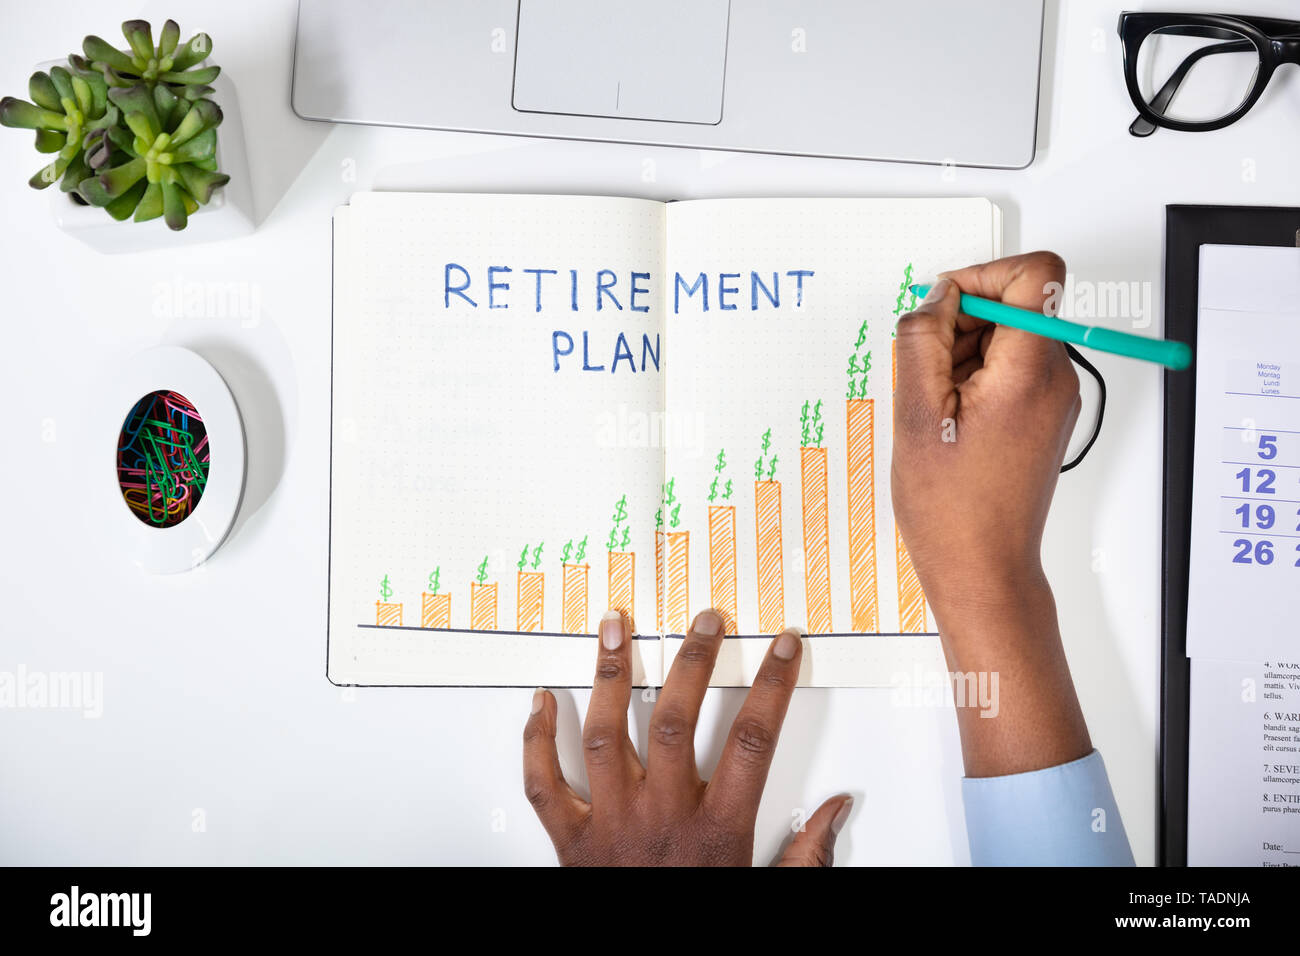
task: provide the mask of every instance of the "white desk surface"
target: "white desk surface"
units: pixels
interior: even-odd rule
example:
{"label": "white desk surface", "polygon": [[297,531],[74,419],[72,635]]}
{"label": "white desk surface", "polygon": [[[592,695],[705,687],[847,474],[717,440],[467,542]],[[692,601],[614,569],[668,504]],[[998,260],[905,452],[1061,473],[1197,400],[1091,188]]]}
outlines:
{"label": "white desk surface", "polygon": [[[44,196],[23,186],[40,163],[27,132],[0,130],[0,267],[7,332],[0,362],[6,441],[0,495],[7,504],[0,554],[0,671],[102,671],[105,710],[98,721],[64,710],[0,709],[0,862],[65,864],[280,863],[552,863],[554,854],[520,791],[520,737],[530,690],[362,689],[349,695],[325,680],[330,278],[330,213],[354,191],[376,188],[511,192],[577,192],[669,198],[765,195],[988,195],[1005,209],[1007,251],[1055,248],[1081,280],[1150,283],[1159,328],[1165,203],[1295,204],[1300,201],[1300,70],[1284,70],[1248,118],[1223,132],[1131,138],[1113,3],[1048,0],[1039,158],[1027,171],[991,171],[742,155],[303,123],[287,103],[296,4],[292,0],[123,4],[79,0],[60,6],[9,3],[0,37],[0,91],[23,96],[31,64],[77,49],[85,32],[114,38],[122,19],[176,17],[186,35],[203,28],[240,96],[261,226],[249,239],[116,257],[99,255],[53,227]],[[1089,461],[1060,482],[1045,545],[1070,661],[1095,744],[1103,752],[1138,862],[1154,861],[1160,568],[1161,372],[1141,364],[1094,354],[1110,388],[1109,417]],[[95,381],[136,350],[162,343],[193,346],[226,375],[248,420],[250,471],[245,508],[234,535],[205,568],[182,576],[149,577],[117,560],[86,500]],[[896,708],[888,690],[804,690],[795,695],[758,822],[756,859],[769,860],[786,834],[793,810],[847,789],[859,798],[837,858],[847,864],[967,863],[960,789],[961,762],[952,708]],[[177,282],[245,283],[259,303],[258,322],[167,315],[168,287]],[[701,764],[711,767],[741,691],[712,692],[701,723]],[[572,767],[585,692],[560,692]],[[1285,0],[1250,0],[1249,12],[1288,16]],[[633,726],[644,736],[649,705],[636,705]]]}

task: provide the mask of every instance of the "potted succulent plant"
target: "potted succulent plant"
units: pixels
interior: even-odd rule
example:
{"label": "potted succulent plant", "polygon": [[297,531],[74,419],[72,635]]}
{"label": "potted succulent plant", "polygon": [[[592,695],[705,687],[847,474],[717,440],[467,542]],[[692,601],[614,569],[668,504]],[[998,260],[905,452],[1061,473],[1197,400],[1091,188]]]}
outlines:
{"label": "potted succulent plant", "polygon": [[[236,177],[243,178],[236,200],[249,197],[237,115],[233,130],[214,97],[221,67],[206,64],[213,46],[204,32],[181,44],[179,25],[168,19],[155,42],[149,22],[131,19],[121,26],[129,47],[123,51],[97,36],[86,36],[82,54],[33,72],[29,84],[30,101],[9,97],[0,100],[0,125],[35,130],[37,151],[54,156],[28,183],[39,190],[59,183],[52,209],[60,226],[112,251],[158,243],[161,223],[176,233],[195,222],[210,224],[201,238],[218,238],[252,231],[252,216],[224,195]],[[104,226],[127,221],[150,225],[151,232],[125,240],[119,225],[106,245]],[[233,90],[227,86],[220,99],[233,104]],[[233,157],[229,140],[237,140],[238,155]]]}

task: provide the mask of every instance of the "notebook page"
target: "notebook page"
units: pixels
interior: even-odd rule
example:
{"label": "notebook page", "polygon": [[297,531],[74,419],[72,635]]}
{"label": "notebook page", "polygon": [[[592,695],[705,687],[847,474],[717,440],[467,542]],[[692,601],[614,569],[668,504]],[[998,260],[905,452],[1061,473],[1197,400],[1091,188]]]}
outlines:
{"label": "notebook page", "polygon": [[658,684],[661,656],[651,603],[654,581],[652,521],[665,462],[656,424],[662,420],[665,345],[655,277],[663,270],[662,204],[605,198],[358,193],[336,217],[328,673],[339,684],[590,685],[595,665],[594,633],[601,613],[613,603],[634,616],[634,680]]}
{"label": "notebook page", "polygon": [[1197,360],[1197,388],[1187,643],[1187,656],[1247,661],[1295,660],[1300,657],[1300,508],[1300,248],[1205,245],[1201,248]]}
{"label": "notebook page", "polygon": [[667,327],[673,355],[666,369],[669,417],[683,423],[668,451],[666,484],[678,500],[658,538],[664,554],[665,671],[680,645],[690,612],[713,605],[730,621],[714,678],[717,685],[750,683],[771,636],[787,624],[808,629],[801,681],[818,686],[898,686],[925,694],[924,683],[947,689],[934,623],[892,518],[890,480],[894,324],[915,303],[904,287],[940,271],[994,258],[1001,252],[999,216],[987,199],[901,200],[701,200],[668,207]]}

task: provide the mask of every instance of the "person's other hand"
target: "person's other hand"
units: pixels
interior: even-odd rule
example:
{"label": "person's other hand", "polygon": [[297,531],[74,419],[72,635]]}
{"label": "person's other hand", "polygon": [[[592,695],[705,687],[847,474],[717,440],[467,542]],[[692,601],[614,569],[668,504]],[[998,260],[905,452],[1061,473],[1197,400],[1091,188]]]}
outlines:
{"label": "person's other hand", "polygon": [[[694,737],[699,712],[724,635],[721,616],[709,609],[695,618],[661,691],[650,722],[647,761],[643,767],[628,733],[628,710],[632,686],[632,643],[626,621],[616,612],[608,612],[600,623],[595,679],[583,732],[583,747],[591,794],[590,803],[579,796],[563,778],[556,746],[556,700],[547,690],[537,689],[524,733],[524,789],[564,865],[751,865],[756,813],[798,673],[803,644],[798,633],[789,630],[774,639],[735,721],[712,780],[702,781],[695,762]],[[853,800],[847,793],[828,800],[807,820],[778,865],[831,866],[835,839],[847,819]]]}

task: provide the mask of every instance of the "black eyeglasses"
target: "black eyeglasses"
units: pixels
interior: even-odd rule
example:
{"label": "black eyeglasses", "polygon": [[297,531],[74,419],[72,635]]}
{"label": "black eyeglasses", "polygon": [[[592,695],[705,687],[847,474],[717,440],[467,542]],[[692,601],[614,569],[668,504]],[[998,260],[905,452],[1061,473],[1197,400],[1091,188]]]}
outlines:
{"label": "black eyeglasses", "polygon": [[1217,15],[1123,12],[1117,26],[1122,39],[1126,84],[1139,115],[1129,129],[1134,136],[1147,137],[1159,126],[1182,131],[1208,131],[1223,128],[1239,120],[1258,101],[1277,67],[1285,63],[1300,64],[1300,21],[1270,18]]}

